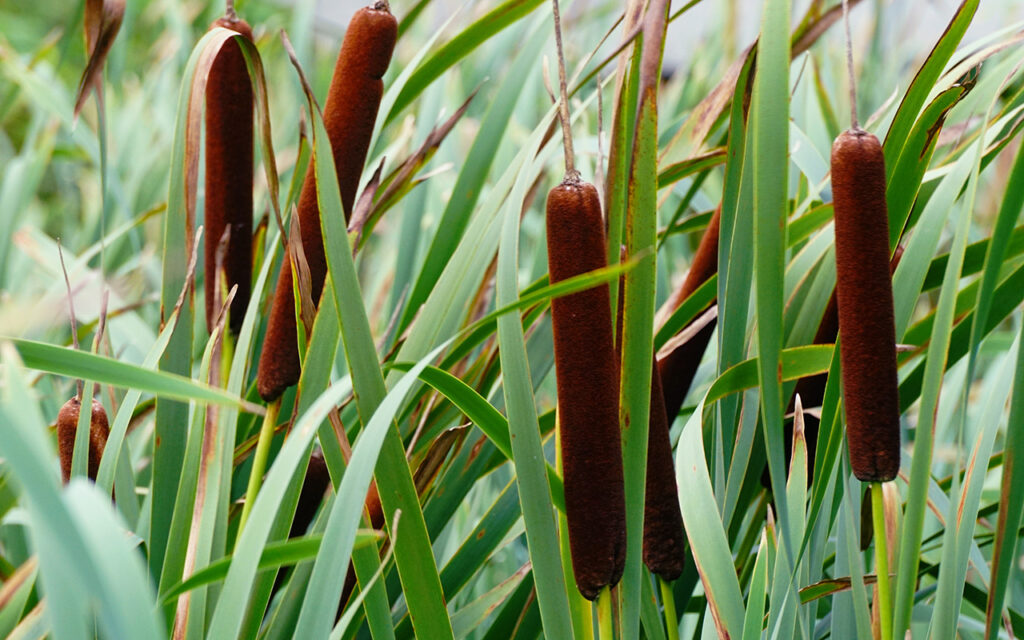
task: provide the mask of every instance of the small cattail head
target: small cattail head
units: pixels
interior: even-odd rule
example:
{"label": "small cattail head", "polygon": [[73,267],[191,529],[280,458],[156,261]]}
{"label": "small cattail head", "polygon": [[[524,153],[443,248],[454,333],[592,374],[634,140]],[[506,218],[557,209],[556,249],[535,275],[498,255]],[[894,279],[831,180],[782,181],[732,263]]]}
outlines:
{"label": "small cattail head", "polygon": [[[76,395],[65,403],[58,414],[57,423],[57,432],[59,455],[63,481],[68,482],[71,476],[72,462],[81,403]],[[107,415],[101,403],[93,399],[91,405],[91,413],[87,473],[89,478],[95,481],[109,433],[109,427]]]}
{"label": "small cattail head", "polygon": [[855,476],[862,481],[881,482],[893,479],[898,474],[900,459],[900,418],[892,288],[891,284],[884,157],[881,145],[875,136],[861,130],[850,130],[840,135],[833,145],[831,157],[837,275],[837,295],[843,392],[851,463]]}
{"label": "small cattail head", "polygon": [[[618,411],[619,369],[615,350],[608,285],[602,285],[552,300],[552,314],[561,447],[570,548],[577,586],[584,597],[593,600],[603,587],[616,584],[622,575],[625,557],[625,504]],[[550,191],[547,201],[546,227],[550,279],[553,283],[606,266],[606,248],[600,203],[594,186],[571,177]]]}

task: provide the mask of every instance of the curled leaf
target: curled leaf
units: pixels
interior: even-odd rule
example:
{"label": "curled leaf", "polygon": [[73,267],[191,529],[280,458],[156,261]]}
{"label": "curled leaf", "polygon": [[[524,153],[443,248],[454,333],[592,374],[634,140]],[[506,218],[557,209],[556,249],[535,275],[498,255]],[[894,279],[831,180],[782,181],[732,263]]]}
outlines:
{"label": "curled leaf", "polygon": [[89,0],[86,4],[84,20],[89,59],[78,86],[73,116],[77,119],[91,88],[96,87],[98,94],[101,88],[100,77],[105,61],[122,23],[125,7],[125,0]]}

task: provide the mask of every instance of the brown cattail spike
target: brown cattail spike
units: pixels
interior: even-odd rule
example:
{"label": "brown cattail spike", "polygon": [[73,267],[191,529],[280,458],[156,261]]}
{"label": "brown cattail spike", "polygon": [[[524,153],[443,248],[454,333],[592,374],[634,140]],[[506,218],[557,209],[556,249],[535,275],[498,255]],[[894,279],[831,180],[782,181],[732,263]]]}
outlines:
{"label": "brown cattail spike", "polygon": [[[397,37],[397,22],[384,3],[379,2],[372,7],[360,9],[351,20],[338,57],[324,109],[324,123],[331,146],[346,219],[350,216],[369,146],[383,90],[382,78],[389,64]],[[259,365],[258,392],[268,402],[279,397],[284,390],[298,381],[300,373],[294,312],[294,300],[290,262],[285,260],[280,273]],[[298,211],[304,253],[310,270],[313,301],[318,302],[327,271],[327,267],[320,222],[314,168],[311,164],[307,170],[299,200]]]}
{"label": "brown cattail spike", "polygon": [[644,518],[643,561],[650,571],[669,581],[675,580],[683,572],[685,552],[684,532],[672,454],[668,418],[665,410],[661,380],[655,359],[652,376]]}
{"label": "brown cattail spike", "polygon": [[[216,251],[226,229],[230,229],[223,267],[228,290],[236,284],[238,288],[230,309],[230,328],[235,334],[240,330],[250,296],[252,260],[253,171],[253,96],[245,59],[239,44],[232,38],[224,44],[211,67],[206,89],[205,252],[205,295],[207,328],[212,331],[219,311],[216,302],[217,288],[220,284],[217,269]],[[251,42],[252,30],[244,20],[224,18],[214,21],[213,26],[234,30]]]}
{"label": "brown cattail spike", "polygon": [[[68,482],[71,476],[72,462],[80,409],[80,401],[76,395],[65,403],[58,414],[57,423],[57,431],[59,455],[63,481]],[[109,427],[107,415],[101,403],[93,398],[92,403],[90,426],[87,473],[89,478],[95,481],[103,453],[109,433]]]}
{"label": "brown cattail spike", "polygon": [[[603,285],[552,300],[552,311],[561,448],[570,549],[577,586],[584,597],[593,600],[604,586],[616,584],[622,575],[625,557],[625,504],[618,410],[619,386],[618,366],[614,343],[608,285]],[[593,185],[569,177],[548,193],[546,223],[550,281],[554,283],[606,266],[606,246],[598,194]]]}
{"label": "brown cattail spike", "polygon": [[889,269],[888,220],[886,204],[886,178],[882,146],[875,136],[862,130],[847,130],[836,139],[831,154],[832,184],[834,204],[838,310],[841,353],[842,382],[851,464],[857,478],[868,483],[892,480],[898,473],[900,461],[900,418],[892,288]]}
{"label": "brown cattail spike", "polygon": [[[661,359],[658,364],[661,381],[663,385],[665,410],[670,424],[679,413],[715,328],[716,324],[713,320],[689,340]],[[676,309],[703,284],[717,272],[720,219],[720,206],[714,213],[702,238],[684,282],[669,301],[670,308]]]}

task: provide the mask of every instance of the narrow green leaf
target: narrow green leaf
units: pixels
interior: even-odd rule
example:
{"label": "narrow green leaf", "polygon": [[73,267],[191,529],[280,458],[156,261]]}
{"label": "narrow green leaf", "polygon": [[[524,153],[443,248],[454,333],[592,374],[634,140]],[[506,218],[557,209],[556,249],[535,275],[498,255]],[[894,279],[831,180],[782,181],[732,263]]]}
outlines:
{"label": "narrow green leaf", "polygon": [[778,437],[783,419],[780,352],[783,338],[783,299],[788,193],[789,70],[790,56],[789,26],[790,4],[788,0],[765,0],[751,108],[751,121],[753,136],[754,228],[754,253],[756,280],[757,339],[763,425],[772,489],[777,503],[783,541],[780,545],[791,559],[795,548],[793,530],[785,500],[784,446]]}

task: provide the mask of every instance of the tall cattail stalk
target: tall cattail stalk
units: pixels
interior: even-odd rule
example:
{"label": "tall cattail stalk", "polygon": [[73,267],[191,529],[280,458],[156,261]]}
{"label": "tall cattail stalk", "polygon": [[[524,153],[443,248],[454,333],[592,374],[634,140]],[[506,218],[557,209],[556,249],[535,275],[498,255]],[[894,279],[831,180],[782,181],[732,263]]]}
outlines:
{"label": "tall cattail stalk", "polygon": [[[657,362],[662,384],[665,409],[670,424],[679,413],[716,326],[716,321],[711,321],[689,340],[681,345]],[[721,207],[715,211],[705,231],[683,283],[670,298],[666,306],[671,309],[676,309],[703,284],[717,272]]]}
{"label": "tall cattail stalk", "polygon": [[876,536],[878,613],[881,640],[892,640],[893,629],[881,483],[897,477],[900,461],[900,417],[893,300],[889,267],[888,220],[884,153],[878,138],[858,127],[848,0],[843,0],[850,93],[852,128],[839,135],[832,147],[831,162],[837,277],[836,293],[838,306],[842,383],[850,460],[855,477],[871,484],[872,504]]}
{"label": "tall cattail stalk", "polygon": [[[249,75],[241,47],[233,38],[224,43],[210,69],[206,90],[206,153],[204,226],[206,234],[204,263],[206,276],[205,293],[207,327],[212,332],[219,310],[216,303],[221,274],[217,273],[217,248],[227,230],[227,245],[222,266],[227,290],[238,287],[229,311],[229,328],[236,334],[240,330],[250,298],[252,270],[252,255],[254,103]],[[234,30],[248,40],[253,40],[251,27],[232,13],[219,19],[212,26]]]}
{"label": "tall cattail stalk", "polygon": [[[323,114],[325,128],[330,143],[346,221],[350,217],[383,92],[382,78],[389,64],[397,37],[397,22],[384,1],[356,11],[349,25],[336,63]],[[301,371],[297,344],[291,262],[285,259],[279,276],[258,369],[257,387],[262,398],[268,402],[278,398],[284,390],[298,382]],[[327,271],[327,262],[323,243],[314,168],[312,163],[307,170],[299,200],[298,211],[303,251],[310,270],[312,302],[318,303]]]}
{"label": "tall cattail stalk", "polygon": [[[589,601],[619,582],[624,569],[626,549],[625,491],[619,422],[619,368],[612,325],[610,293],[607,283],[551,301],[555,358],[560,447],[571,560],[578,590]],[[559,118],[563,134],[566,178],[549,192],[546,204],[546,223],[549,275],[551,284],[607,266],[605,230],[598,193],[593,185],[581,180],[574,161],[558,0],[552,1],[560,80]],[[604,596],[598,610],[610,616],[609,599]]]}

